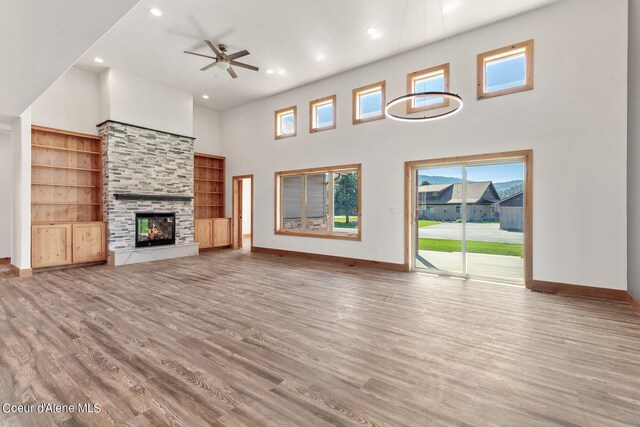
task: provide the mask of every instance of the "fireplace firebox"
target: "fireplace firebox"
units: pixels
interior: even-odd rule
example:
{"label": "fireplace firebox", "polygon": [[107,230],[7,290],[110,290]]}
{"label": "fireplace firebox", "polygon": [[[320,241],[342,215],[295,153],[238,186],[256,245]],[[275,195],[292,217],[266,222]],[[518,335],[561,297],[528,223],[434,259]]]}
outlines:
{"label": "fireplace firebox", "polygon": [[136,213],[136,247],[145,247],[163,245],[170,245],[175,244],[175,213]]}

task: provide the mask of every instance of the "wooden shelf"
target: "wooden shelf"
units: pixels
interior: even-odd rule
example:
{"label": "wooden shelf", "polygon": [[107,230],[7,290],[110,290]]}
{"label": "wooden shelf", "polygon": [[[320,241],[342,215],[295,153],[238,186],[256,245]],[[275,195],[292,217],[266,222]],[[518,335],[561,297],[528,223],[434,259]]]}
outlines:
{"label": "wooden shelf", "polygon": [[199,165],[195,165],[196,168],[201,168],[215,170],[224,170],[223,168],[219,167],[215,167]]}
{"label": "wooden shelf", "polygon": [[194,161],[194,182],[197,182],[197,187],[194,191],[194,204],[195,210],[194,215],[194,219],[223,218],[225,211],[225,201],[224,197],[225,193],[225,174],[226,162],[224,157],[195,154]]}
{"label": "wooden shelf", "polygon": [[31,186],[36,186],[55,187],[76,188],[100,188],[100,186],[96,185],[82,185],[64,184],[60,184],[38,183],[34,183],[32,182]]}
{"label": "wooden shelf", "polygon": [[32,167],[44,168],[62,170],[78,171],[97,172],[101,172],[101,169],[82,168],[68,167],[58,166],[48,165],[36,164],[32,164]]}
{"label": "wooden shelf", "polygon": [[80,150],[76,149],[61,147],[50,146],[46,145],[36,144],[32,144],[32,147],[47,149],[55,150],[59,151],[70,152],[79,153],[90,154],[99,155],[103,153],[92,151]]}

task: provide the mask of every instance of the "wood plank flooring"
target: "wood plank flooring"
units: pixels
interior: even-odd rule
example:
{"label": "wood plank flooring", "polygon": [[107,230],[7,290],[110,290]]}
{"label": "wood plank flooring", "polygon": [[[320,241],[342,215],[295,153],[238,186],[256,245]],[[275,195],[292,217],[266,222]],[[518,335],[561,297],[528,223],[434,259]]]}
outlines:
{"label": "wood plank flooring", "polygon": [[626,303],[562,297],[530,292],[523,288],[416,274],[397,273],[231,250],[211,252],[196,257],[114,268],[102,266],[46,272],[24,280],[12,279],[6,271],[0,272],[0,403],[35,405],[44,402],[66,404],[99,403],[100,413],[0,413],[1,426],[79,425],[286,426],[359,425],[384,426],[490,425],[529,426],[553,425],[640,426],[640,319]]}

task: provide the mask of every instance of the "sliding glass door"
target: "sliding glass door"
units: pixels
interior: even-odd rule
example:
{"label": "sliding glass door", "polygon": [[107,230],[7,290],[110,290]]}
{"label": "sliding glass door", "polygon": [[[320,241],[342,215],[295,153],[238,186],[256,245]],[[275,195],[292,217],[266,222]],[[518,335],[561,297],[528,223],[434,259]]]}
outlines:
{"label": "sliding glass door", "polygon": [[414,169],[415,189],[413,196],[416,209],[414,228],[414,268],[460,276],[504,280],[517,283],[524,283],[524,222],[525,178],[524,161],[519,159],[501,160],[440,165],[430,165]]}

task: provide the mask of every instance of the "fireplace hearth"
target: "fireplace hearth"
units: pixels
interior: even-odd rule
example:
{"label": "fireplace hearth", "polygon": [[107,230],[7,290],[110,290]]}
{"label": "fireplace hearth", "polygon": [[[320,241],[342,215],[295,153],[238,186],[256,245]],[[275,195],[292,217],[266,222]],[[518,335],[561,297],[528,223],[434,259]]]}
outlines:
{"label": "fireplace hearth", "polygon": [[136,213],[136,238],[135,247],[145,247],[165,245],[171,245],[175,244],[175,213]]}

